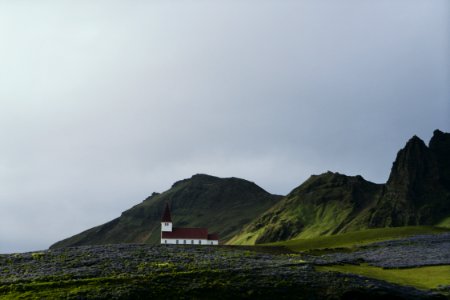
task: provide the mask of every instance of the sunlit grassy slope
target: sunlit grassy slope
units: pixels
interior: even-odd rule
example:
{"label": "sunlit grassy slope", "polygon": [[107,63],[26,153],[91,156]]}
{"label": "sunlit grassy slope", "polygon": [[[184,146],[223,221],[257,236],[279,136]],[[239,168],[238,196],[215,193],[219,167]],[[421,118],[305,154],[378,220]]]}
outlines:
{"label": "sunlit grassy slope", "polygon": [[305,251],[318,249],[335,248],[349,248],[357,246],[385,240],[390,240],[410,236],[422,234],[435,234],[450,231],[450,228],[441,228],[429,226],[412,226],[408,227],[400,227],[386,228],[370,229],[331,236],[318,237],[307,239],[297,239],[267,244],[264,245],[284,246],[294,251]]}
{"label": "sunlit grassy slope", "polygon": [[450,229],[450,217],[447,218],[441,221],[438,225],[440,227],[442,227]]}
{"label": "sunlit grassy slope", "polygon": [[317,271],[331,271],[355,274],[386,281],[398,284],[412,286],[421,289],[433,289],[438,287],[439,285],[444,286],[450,285],[450,265],[421,267],[402,269],[385,269],[377,267],[365,265],[335,265],[333,266],[317,266],[315,267]]}
{"label": "sunlit grassy slope", "polygon": [[383,189],[383,185],[371,183],[365,180],[360,176],[348,176],[338,173],[329,172],[318,175],[314,175],[290,193],[270,209],[254,220],[229,241],[228,244],[241,245],[262,244],[284,240],[312,238],[322,236],[329,236],[345,232],[349,232],[366,229],[370,218],[370,213],[377,202]]}

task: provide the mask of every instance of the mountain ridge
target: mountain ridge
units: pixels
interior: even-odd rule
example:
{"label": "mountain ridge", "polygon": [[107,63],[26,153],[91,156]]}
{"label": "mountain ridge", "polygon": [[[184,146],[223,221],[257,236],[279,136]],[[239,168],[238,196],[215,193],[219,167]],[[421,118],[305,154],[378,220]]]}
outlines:
{"label": "mountain ridge", "polygon": [[359,175],[351,176],[329,171],[319,175],[311,175],[308,179],[285,196],[272,195],[252,182],[234,177],[221,178],[205,174],[196,174],[189,178],[177,181],[166,192],[153,194],[140,203],[125,211],[117,218],[56,243],[50,248],[97,244],[124,243],[159,243],[159,221],[165,202],[171,203],[175,225],[181,227],[208,227],[210,232],[218,231],[221,237],[221,241],[230,244],[253,244],[273,242],[297,238],[305,238],[330,235],[371,228],[422,225],[450,224],[450,133],[435,130],[428,146],[418,136],[413,136],[398,153],[392,165],[390,176],[386,183],[380,184],[369,182]]}
{"label": "mountain ridge", "polygon": [[251,223],[229,242],[233,244],[253,244],[273,242],[296,238],[309,238],[372,228],[420,225],[435,225],[444,222],[450,218],[450,134],[435,130],[428,147],[418,136],[413,136],[397,154],[389,178],[385,184],[376,184],[366,180],[360,176],[349,176],[331,172],[312,176],[256,220]]}

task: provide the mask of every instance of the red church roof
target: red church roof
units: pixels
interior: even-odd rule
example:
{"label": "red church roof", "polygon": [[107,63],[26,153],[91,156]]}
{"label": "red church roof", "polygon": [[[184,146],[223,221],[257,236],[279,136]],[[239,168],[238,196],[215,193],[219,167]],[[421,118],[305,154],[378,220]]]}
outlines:
{"label": "red church roof", "polygon": [[208,239],[208,233],[207,229],[203,228],[173,228],[172,232],[162,232],[162,238],[181,239]]}
{"label": "red church roof", "polygon": [[208,234],[208,240],[219,240],[219,238],[218,234],[214,233],[212,234]]}
{"label": "red church roof", "polygon": [[162,218],[162,222],[172,222],[171,217],[169,206],[169,205],[167,202],[165,208]]}

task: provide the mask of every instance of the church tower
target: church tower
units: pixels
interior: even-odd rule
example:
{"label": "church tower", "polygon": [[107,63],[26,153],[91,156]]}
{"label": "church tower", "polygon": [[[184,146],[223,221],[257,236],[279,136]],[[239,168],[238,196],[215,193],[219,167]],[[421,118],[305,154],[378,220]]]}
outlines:
{"label": "church tower", "polygon": [[161,232],[172,232],[172,223],[170,211],[169,205],[167,202],[165,208],[162,218],[161,223]]}

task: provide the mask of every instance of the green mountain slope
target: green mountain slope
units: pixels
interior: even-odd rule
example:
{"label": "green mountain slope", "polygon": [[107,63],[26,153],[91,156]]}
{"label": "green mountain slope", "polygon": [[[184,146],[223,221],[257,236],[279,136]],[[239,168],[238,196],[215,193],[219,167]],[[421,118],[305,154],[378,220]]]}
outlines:
{"label": "green mountain slope", "polygon": [[403,226],[447,224],[450,213],[450,134],[436,130],[428,147],[417,137],[413,137],[398,154],[393,166],[388,182],[384,184],[376,184],[366,181],[360,176],[347,176],[337,173],[328,172],[320,175],[311,176],[308,180],[293,191],[260,217],[251,223],[228,243],[233,244],[258,244],[292,239],[316,237],[372,228]]}
{"label": "green mountain slope", "polygon": [[252,182],[235,178],[220,178],[207,175],[195,175],[189,179],[176,182],[168,191],[160,194],[155,193],[141,203],[122,213],[120,217],[102,225],[93,228],[54,244],[50,248],[98,244],[123,243],[144,243],[157,244],[160,240],[160,223],[162,211],[166,202],[171,203],[172,217],[175,227],[207,227],[210,232],[218,232],[221,242],[225,242],[233,236],[247,224],[275,204],[282,197],[270,194]]}
{"label": "green mountain slope", "polygon": [[360,176],[351,177],[336,173],[328,172],[320,175],[314,175],[284,198],[266,213],[246,227],[244,231],[229,242],[235,244],[245,244],[264,243],[297,238],[307,238],[330,235],[342,232],[367,228],[367,221],[370,216],[370,211],[376,204],[378,197],[382,194],[383,186],[366,181]]}

